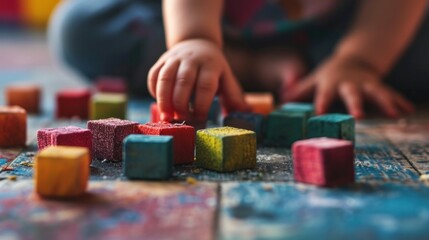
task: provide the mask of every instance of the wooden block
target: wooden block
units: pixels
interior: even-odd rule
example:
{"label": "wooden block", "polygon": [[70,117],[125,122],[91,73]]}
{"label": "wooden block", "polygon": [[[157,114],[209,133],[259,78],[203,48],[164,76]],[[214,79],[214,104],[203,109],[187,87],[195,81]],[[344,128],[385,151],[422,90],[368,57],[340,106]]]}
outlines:
{"label": "wooden block", "polygon": [[257,136],[257,139],[258,143],[262,143],[263,141],[265,130],[266,124],[266,120],[264,115],[260,114],[240,112],[233,112],[226,116],[223,121],[223,126],[228,126],[237,128],[250,130],[255,132]]}
{"label": "wooden block", "polygon": [[127,84],[125,80],[121,78],[117,77],[113,77],[103,76],[105,77],[100,77],[96,80],[95,85],[95,87],[98,92],[105,93],[115,93],[126,94],[127,92]]}
{"label": "wooden block", "polygon": [[256,134],[252,131],[230,127],[221,127],[219,128],[214,128],[201,130],[197,131],[196,146],[196,164],[200,167],[221,172],[228,172],[243,169],[254,168],[256,165]]}
{"label": "wooden block", "polygon": [[21,147],[26,147],[27,123],[27,116],[26,112],[23,108],[16,106],[10,107],[0,107],[0,148]]}
{"label": "wooden block", "polygon": [[276,147],[291,147],[294,142],[305,138],[306,115],[302,113],[289,113],[278,110],[269,114],[267,121],[267,124],[264,142],[266,145]]}
{"label": "wooden block", "polygon": [[293,113],[303,113],[306,115],[307,119],[315,115],[314,105],[309,103],[303,103],[293,102],[289,103],[285,103],[278,109],[284,112]]}
{"label": "wooden block", "polygon": [[261,114],[266,115],[270,114],[274,109],[274,101],[273,97],[271,93],[247,93],[246,95],[245,93],[245,98],[246,102],[251,106],[252,112]]}
{"label": "wooden block", "polygon": [[174,164],[189,164],[194,162],[195,136],[195,131],[194,127],[183,124],[175,124],[163,122],[157,123],[150,123],[142,124],[138,126],[140,133],[147,135],[166,135],[173,136],[174,154]]}
{"label": "wooden block", "polygon": [[6,88],[6,93],[7,105],[12,106],[19,106],[25,109],[29,113],[39,113],[40,109],[39,107],[40,103],[40,98],[41,90],[39,86],[31,85],[25,85],[21,86],[15,85],[17,86],[10,86]]}
{"label": "wooden block", "polygon": [[218,97],[215,97],[213,100],[212,105],[211,103],[210,109],[208,115],[208,121],[211,123],[215,124],[219,124],[219,120],[221,116],[221,110],[222,112],[221,105],[220,101]]}
{"label": "wooden block", "polygon": [[344,114],[327,114],[310,118],[308,122],[308,138],[325,137],[332,138],[349,140],[353,142],[355,141],[355,122],[354,118],[350,115]]}
{"label": "wooden block", "polygon": [[78,147],[52,146],[39,152],[35,157],[35,167],[34,171],[35,189],[36,192],[43,197],[62,198],[67,198],[78,197],[85,193],[87,187],[90,171],[90,158],[88,148]]}
{"label": "wooden block", "polygon": [[91,130],[93,137],[93,150],[94,158],[99,159],[105,159],[115,161],[122,161],[122,145],[123,139],[127,136],[131,134],[135,134],[139,133],[138,128],[138,123],[126,120],[117,119],[113,118],[108,119],[88,121],[88,129]]}
{"label": "wooden block", "polygon": [[150,109],[150,122],[155,123],[159,122],[160,120],[160,114],[158,108],[158,106],[156,102],[152,103],[151,102]]}
{"label": "wooden block", "polygon": [[[87,148],[90,153],[92,152],[92,134],[90,130],[72,126],[67,127],[53,128],[49,128],[41,129],[37,131],[37,135],[38,145],[39,151],[50,146],[70,146],[83,147]],[[92,156],[92,154],[89,155]]]}
{"label": "wooden block", "polygon": [[293,153],[294,175],[296,181],[306,183],[329,187],[346,185],[354,183],[354,156],[353,143],[350,141],[325,138],[316,138],[296,142],[293,146]]}
{"label": "wooden block", "polygon": [[91,106],[91,113],[90,115],[91,119],[99,119],[114,118],[125,119],[127,110],[127,99],[126,95],[122,94],[96,94],[92,97]]}
{"label": "wooden block", "polygon": [[56,118],[71,118],[88,119],[91,94],[91,91],[88,89],[69,89],[63,90],[58,92],[56,96],[57,103],[56,108]]}
{"label": "wooden block", "polygon": [[173,136],[154,136],[137,134],[139,135],[130,135],[125,138],[124,143],[124,157],[123,155],[124,163],[123,170],[125,176],[131,179],[142,179],[161,180],[170,178],[173,170]]}

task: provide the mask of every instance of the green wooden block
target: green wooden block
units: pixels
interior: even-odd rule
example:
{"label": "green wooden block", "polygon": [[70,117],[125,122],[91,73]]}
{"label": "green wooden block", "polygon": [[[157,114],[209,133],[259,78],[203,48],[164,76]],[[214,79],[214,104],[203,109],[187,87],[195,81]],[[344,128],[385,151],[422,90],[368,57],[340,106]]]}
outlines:
{"label": "green wooden block", "polygon": [[173,136],[156,136],[148,135],[134,134],[126,137],[123,143],[123,157],[124,161],[123,166],[123,172],[125,176],[131,179],[140,179],[161,180],[170,178],[173,170]]}
{"label": "green wooden block", "polygon": [[253,131],[229,127],[222,127],[218,128],[205,129],[197,131],[196,144],[196,164],[200,167],[221,172],[227,172],[242,169],[254,168],[256,165],[256,135]]}
{"label": "green wooden block", "polygon": [[309,103],[288,103],[284,104],[278,109],[284,112],[293,113],[301,113],[305,114],[307,118],[309,118],[315,115],[314,112],[314,105]]}
{"label": "green wooden block", "polygon": [[342,139],[349,140],[353,142],[355,141],[355,122],[354,118],[350,115],[344,114],[327,114],[310,118],[308,122],[308,138],[324,137]]}
{"label": "green wooden block", "polygon": [[294,142],[306,138],[306,125],[307,117],[305,113],[291,112],[285,112],[281,110],[277,110],[269,114],[268,118],[264,143],[269,146],[278,147],[291,147]]}
{"label": "green wooden block", "polygon": [[127,98],[125,94],[112,94],[100,93],[96,94],[92,97],[91,104],[91,111],[90,118],[96,120],[100,119],[113,118],[126,119],[127,103]]}

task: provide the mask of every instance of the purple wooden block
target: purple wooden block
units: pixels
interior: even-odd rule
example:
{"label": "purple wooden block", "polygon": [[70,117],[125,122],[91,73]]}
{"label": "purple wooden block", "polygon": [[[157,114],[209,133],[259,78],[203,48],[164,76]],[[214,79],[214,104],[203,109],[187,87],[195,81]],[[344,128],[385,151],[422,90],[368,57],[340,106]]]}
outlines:
{"label": "purple wooden block", "polygon": [[122,161],[122,145],[123,139],[127,136],[131,134],[138,134],[138,123],[130,121],[113,118],[107,118],[109,119],[96,120],[88,121],[88,128],[92,131],[93,135],[94,157],[97,159],[105,159],[115,161]]}

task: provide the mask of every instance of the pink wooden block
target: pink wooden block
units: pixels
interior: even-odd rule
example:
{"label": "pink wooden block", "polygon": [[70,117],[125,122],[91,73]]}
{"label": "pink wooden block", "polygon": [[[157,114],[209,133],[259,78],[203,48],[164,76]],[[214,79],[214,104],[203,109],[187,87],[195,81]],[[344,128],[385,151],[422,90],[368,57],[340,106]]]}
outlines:
{"label": "pink wooden block", "polygon": [[329,187],[346,185],[354,183],[354,154],[353,143],[350,141],[326,138],[315,138],[295,142],[292,147],[295,181]]}

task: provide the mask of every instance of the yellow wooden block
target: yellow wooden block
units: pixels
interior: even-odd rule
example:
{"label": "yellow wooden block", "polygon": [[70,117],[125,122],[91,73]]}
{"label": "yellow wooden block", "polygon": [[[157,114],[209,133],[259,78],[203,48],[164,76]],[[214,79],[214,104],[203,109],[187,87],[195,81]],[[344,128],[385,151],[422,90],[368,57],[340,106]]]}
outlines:
{"label": "yellow wooden block", "polygon": [[249,104],[251,108],[253,113],[264,114],[262,115],[267,115],[270,113],[274,110],[274,99],[271,93],[248,93],[245,96],[246,103]]}
{"label": "yellow wooden block", "polygon": [[44,149],[37,154],[35,158],[35,169],[34,173],[35,185],[35,191],[40,195],[44,197],[63,198],[77,197],[83,194],[86,190],[88,182],[90,171],[89,165],[90,161],[90,155],[87,148],[79,147],[52,146]]}

